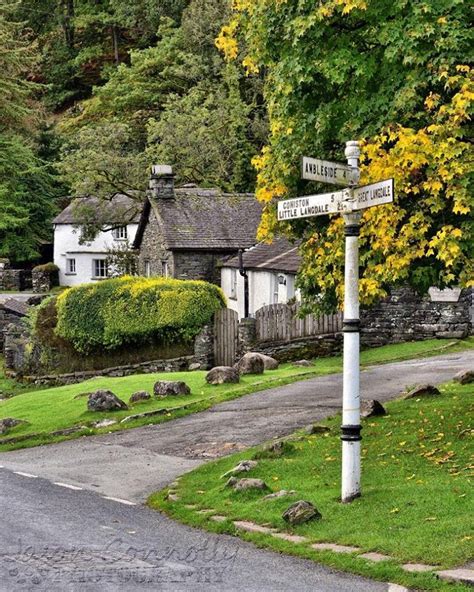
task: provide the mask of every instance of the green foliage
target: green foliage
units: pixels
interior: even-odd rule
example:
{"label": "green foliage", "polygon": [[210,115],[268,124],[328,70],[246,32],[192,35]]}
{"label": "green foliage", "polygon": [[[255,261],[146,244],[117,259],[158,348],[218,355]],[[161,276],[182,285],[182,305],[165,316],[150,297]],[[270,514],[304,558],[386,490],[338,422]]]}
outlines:
{"label": "green foliage", "polygon": [[48,263],[35,266],[32,271],[37,271],[46,272],[50,273],[50,274],[59,272],[59,267],[53,263],[52,262],[48,262]]}
{"label": "green foliage", "polygon": [[188,340],[195,336],[203,326],[210,321],[214,312],[225,305],[225,298],[219,287],[200,281],[187,281],[168,279],[153,279],[125,277],[76,287],[63,292],[57,300],[58,321],[56,331],[59,336],[69,341],[79,351],[87,353],[97,348],[113,349],[128,344],[138,343],[143,344],[155,341],[167,342]]}
{"label": "green foliage", "polygon": [[83,102],[80,108],[72,110],[59,126],[66,141],[63,151],[61,170],[77,196],[89,193],[105,198],[116,191],[142,196],[145,188],[146,167],[161,161],[174,166],[177,183],[193,182],[206,186],[219,186],[227,190],[252,190],[255,177],[250,161],[262,145],[266,132],[261,96],[261,85],[258,77],[245,77],[236,67],[227,65],[215,46],[215,39],[221,26],[229,14],[229,4],[220,0],[192,0],[184,11],[180,25],[170,19],[162,19],[158,34],[158,40],[147,48],[130,50],[130,59],[107,71],[108,81],[94,89],[92,98]]}
{"label": "green foliage", "polygon": [[[278,232],[303,238],[303,267],[299,284],[306,302],[323,307],[341,306],[343,298],[343,226],[339,217],[322,217],[277,224],[274,203],[283,197],[322,192],[322,185],[301,181],[299,162],[302,154],[341,161],[346,140],[363,140],[363,184],[394,176],[396,189],[395,204],[364,211],[361,238],[361,300],[368,304],[384,295],[388,284],[408,282],[423,290],[430,282],[440,286],[466,283],[472,275],[472,234],[466,188],[472,181],[472,150],[469,112],[472,108],[472,74],[468,65],[473,33],[469,25],[472,5],[466,0],[417,2],[384,0],[327,0],[323,2],[268,2],[264,0],[240,0],[234,3],[234,16],[222,31],[217,43],[230,59],[240,59],[247,70],[265,72],[265,94],[270,120],[270,138],[255,163],[258,169],[257,195],[266,205],[259,236],[264,241]],[[456,193],[462,203],[456,204]]]}

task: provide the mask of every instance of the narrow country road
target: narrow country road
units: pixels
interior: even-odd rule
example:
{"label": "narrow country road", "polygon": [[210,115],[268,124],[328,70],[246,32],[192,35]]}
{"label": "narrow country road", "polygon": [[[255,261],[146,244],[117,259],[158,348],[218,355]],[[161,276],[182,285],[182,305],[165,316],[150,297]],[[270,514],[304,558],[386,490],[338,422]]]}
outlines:
{"label": "narrow country road", "polygon": [[[337,573],[313,563],[260,550],[232,537],[208,534],[173,522],[160,514],[140,506],[151,492],[166,485],[179,475],[208,460],[286,434],[337,412],[341,406],[342,375],[330,375],[264,391],[216,406],[209,410],[160,425],[134,429],[125,432],[70,441],[48,446],[0,454],[1,505],[0,530],[0,590],[85,590],[210,590],[351,592],[387,590],[387,585]],[[362,398],[376,398],[383,401],[395,397],[408,386],[423,382],[439,383],[451,379],[457,371],[474,367],[474,351],[372,367],[361,373]]]}

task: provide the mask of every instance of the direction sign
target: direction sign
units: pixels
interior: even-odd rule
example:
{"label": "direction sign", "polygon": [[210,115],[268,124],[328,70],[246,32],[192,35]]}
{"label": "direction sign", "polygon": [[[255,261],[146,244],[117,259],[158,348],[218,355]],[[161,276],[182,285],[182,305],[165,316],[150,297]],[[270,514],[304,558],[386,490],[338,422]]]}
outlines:
{"label": "direction sign", "polygon": [[332,184],[336,184],[346,186],[355,185],[359,179],[359,173],[358,169],[345,164],[307,157],[302,157],[302,178],[308,180]]}
{"label": "direction sign", "polygon": [[292,199],[282,200],[278,202],[278,220],[285,220],[308,217],[326,215],[333,213],[343,213],[351,210],[351,208],[346,200],[350,197],[350,192],[346,190],[336,192],[299,197]]}
{"label": "direction sign", "polygon": [[353,190],[353,195],[354,199],[352,205],[352,210],[359,210],[374,206],[381,205],[393,202],[394,192],[394,178],[357,188]]}

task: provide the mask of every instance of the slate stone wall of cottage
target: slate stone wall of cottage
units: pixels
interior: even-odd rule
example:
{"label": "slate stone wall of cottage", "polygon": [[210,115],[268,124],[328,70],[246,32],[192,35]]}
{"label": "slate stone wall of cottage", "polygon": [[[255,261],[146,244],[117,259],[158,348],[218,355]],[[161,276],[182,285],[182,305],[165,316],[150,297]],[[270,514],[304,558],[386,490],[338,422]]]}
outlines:
{"label": "slate stone wall of cottage", "polygon": [[472,289],[463,290],[457,302],[433,302],[429,295],[421,297],[408,287],[392,289],[388,297],[372,308],[361,311],[361,344],[370,347],[400,342],[438,338],[456,339],[465,337],[471,334],[473,328],[471,316],[472,296]]}
{"label": "slate stone wall of cottage", "polygon": [[220,286],[220,282],[221,272],[218,264],[223,257],[233,253],[225,252],[221,253],[201,251],[174,251],[174,277],[178,279],[204,280],[216,284]]}
{"label": "slate stone wall of cottage", "polygon": [[151,276],[161,276],[163,273],[163,263],[167,264],[169,277],[174,277],[174,262],[173,253],[166,248],[161,231],[160,225],[155,216],[151,213],[148,223],[145,227],[141,243],[138,260],[139,275],[147,275],[146,262],[149,261],[149,272]]}

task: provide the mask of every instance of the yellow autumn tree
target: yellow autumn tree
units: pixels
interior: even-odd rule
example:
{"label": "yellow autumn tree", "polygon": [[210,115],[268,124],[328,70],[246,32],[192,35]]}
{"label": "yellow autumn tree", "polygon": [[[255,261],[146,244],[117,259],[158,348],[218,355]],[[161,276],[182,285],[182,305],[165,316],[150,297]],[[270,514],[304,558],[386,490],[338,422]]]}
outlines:
{"label": "yellow autumn tree", "polygon": [[358,139],[362,145],[362,184],[395,178],[395,203],[363,211],[361,233],[361,302],[368,304],[385,295],[389,284],[409,283],[424,292],[429,286],[474,285],[472,222],[472,145],[468,135],[474,95],[473,71],[463,62],[472,38],[467,26],[468,2],[452,4],[426,2],[406,11],[403,3],[383,0],[329,0],[321,3],[278,0],[235,0],[233,18],[215,42],[229,59],[241,60],[249,75],[265,74],[265,92],[270,122],[270,139],[259,157],[253,160],[258,172],[257,198],[266,204],[258,237],[270,241],[276,232],[302,238],[303,264],[298,282],[309,304],[333,308],[343,302],[343,222],[341,216],[277,223],[275,200],[319,191],[323,187],[299,180],[299,160],[303,154],[342,160],[344,141]]}

